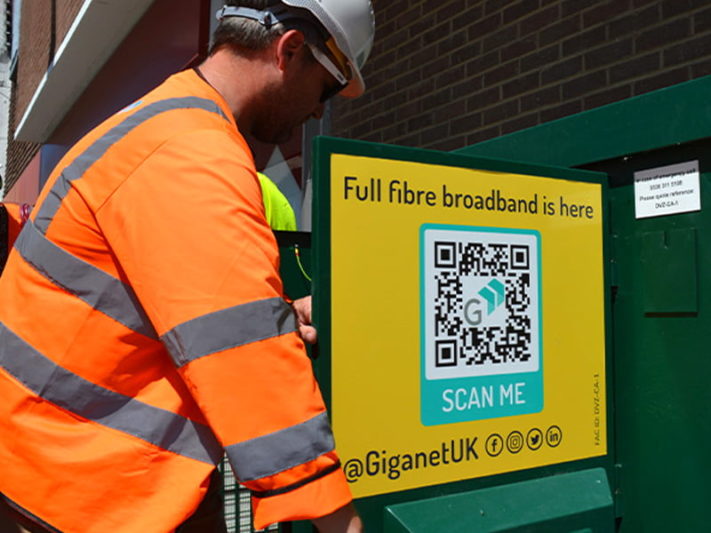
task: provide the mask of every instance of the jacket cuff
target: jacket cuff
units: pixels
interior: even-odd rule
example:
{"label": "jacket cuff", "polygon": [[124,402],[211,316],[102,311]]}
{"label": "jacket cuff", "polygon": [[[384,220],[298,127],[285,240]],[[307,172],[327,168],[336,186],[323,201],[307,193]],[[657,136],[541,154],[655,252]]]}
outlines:
{"label": "jacket cuff", "polygon": [[263,529],[273,523],[280,522],[318,518],[334,512],[352,501],[352,496],[342,469],[340,467],[326,475],[288,492],[271,494],[267,493],[253,493],[252,500],[254,525],[255,529]]}

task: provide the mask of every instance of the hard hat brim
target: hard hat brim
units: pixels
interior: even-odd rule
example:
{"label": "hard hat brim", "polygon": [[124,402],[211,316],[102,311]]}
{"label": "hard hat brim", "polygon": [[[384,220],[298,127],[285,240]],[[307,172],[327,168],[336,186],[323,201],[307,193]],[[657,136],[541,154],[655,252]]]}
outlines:
{"label": "hard hat brim", "polygon": [[348,84],[339,94],[341,96],[345,98],[351,99],[361,97],[365,91],[365,83],[361,73],[358,69],[351,65],[353,73],[353,77]]}
{"label": "hard hat brim", "polygon": [[[344,21],[333,17],[328,9],[323,6],[324,0],[281,0],[282,3],[288,6],[305,9],[313,14],[335,41],[342,53],[348,58],[353,74],[351,81],[339,94],[347,98],[357,98],[365,92],[365,84],[358,63],[362,66],[369,51],[361,58],[357,54],[363,54],[362,46],[354,46],[343,29],[348,26]],[[372,45],[372,34],[374,30],[374,21],[371,2],[367,1],[366,20],[360,20],[360,23],[367,22],[369,29],[369,40]],[[356,10],[357,15],[359,10]]]}

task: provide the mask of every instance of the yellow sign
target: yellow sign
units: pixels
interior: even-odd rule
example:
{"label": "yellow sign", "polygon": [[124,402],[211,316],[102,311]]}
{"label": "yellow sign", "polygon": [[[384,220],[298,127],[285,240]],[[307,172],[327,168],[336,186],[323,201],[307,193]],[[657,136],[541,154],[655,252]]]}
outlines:
{"label": "yellow sign", "polygon": [[340,154],[331,155],[331,242],[332,414],[337,447],[356,498],[519,470],[606,454],[605,349],[602,206],[600,184]]}

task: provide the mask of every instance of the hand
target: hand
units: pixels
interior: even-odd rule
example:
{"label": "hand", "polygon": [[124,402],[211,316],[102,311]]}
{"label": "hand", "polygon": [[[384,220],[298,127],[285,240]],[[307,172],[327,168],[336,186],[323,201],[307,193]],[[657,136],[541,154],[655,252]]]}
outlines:
{"label": "hand", "polygon": [[320,533],[363,533],[363,524],[352,503],[349,504],[328,515],[312,520],[314,525]]}
{"label": "hand", "polygon": [[292,305],[297,317],[298,326],[299,332],[304,342],[311,344],[315,344],[317,340],[317,330],[311,325],[312,313],[312,300],[311,296],[307,296],[294,301]]}

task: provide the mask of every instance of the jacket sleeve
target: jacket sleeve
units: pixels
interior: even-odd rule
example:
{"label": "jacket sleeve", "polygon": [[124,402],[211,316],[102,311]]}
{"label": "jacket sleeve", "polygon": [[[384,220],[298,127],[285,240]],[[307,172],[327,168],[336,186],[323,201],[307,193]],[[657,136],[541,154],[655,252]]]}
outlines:
{"label": "jacket sleeve", "polygon": [[239,480],[252,490],[257,529],[277,521],[313,518],[330,513],[349,502],[351,496],[337,458],[324,404],[303,346],[291,307],[285,302],[278,272],[278,250],[272,233],[265,220],[260,188],[247,148],[226,132],[208,130],[180,136],[164,144],[142,163],[101,208],[96,217],[134,291],[227,454]]}

